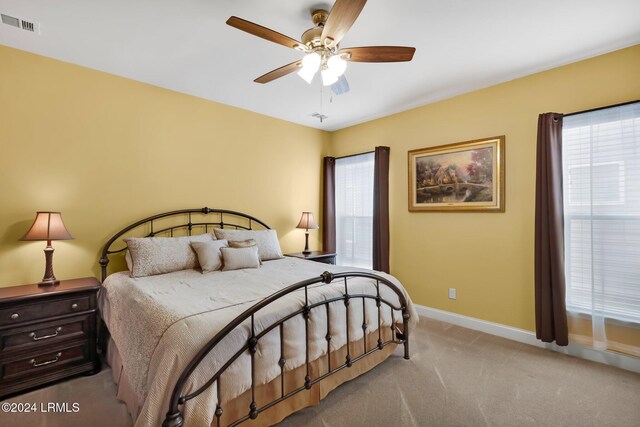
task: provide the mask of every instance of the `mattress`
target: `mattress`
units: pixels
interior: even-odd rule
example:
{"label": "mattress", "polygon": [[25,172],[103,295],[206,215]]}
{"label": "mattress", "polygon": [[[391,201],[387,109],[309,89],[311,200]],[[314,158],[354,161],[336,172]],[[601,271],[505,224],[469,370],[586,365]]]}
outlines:
{"label": "mattress", "polygon": [[[121,358],[122,374],[127,380],[127,387],[139,410],[136,421],[137,426],[156,426],[160,424],[168,408],[169,397],[179,375],[200,349],[219,331],[239,314],[258,301],[296,282],[318,276],[325,270],[335,272],[356,270],[291,258],[265,262],[261,268],[202,274],[195,269],[143,278],[131,278],[127,272],[114,273],[105,280],[100,298],[102,314]],[[210,387],[184,406],[185,425],[209,426],[213,420],[216,402],[227,403],[243,395],[251,387],[250,360],[248,354],[243,354],[221,377],[222,393],[218,397],[216,387]],[[311,311],[309,326],[309,344],[310,360],[317,361],[328,353],[338,352],[347,345],[346,308],[341,300],[330,304],[329,314],[332,339],[328,350],[325,338],[327,332],[327,312],[324,305]],[[251,331],[248,323],[236,329],[211,351],[189,379],[186,391],[196,390],[232,355],[248,341]],[[256,364],[256,385],[268,385],[279,376],[280,338],[277,329],[263,336],[258,345]],[[285,371],[292,372],[305,364],[304,321],[300,315],[285,322],[283,344],[286,362]],[[361,324],[367,324],[366,333],[371,334],[377,330],[377,308],[374,300],[354,300],[349,309],[349,338],[351,342],[362,342],[366,336]],[[295,292],[277,301],[257,313],[255,319],[256,333],[305,304],[304,292]],[[344,281],[309,286],[308,298],[311,303],[342,295],[344,291]],[[374,281],[364,278],[349,278],[349,293],[376,294]],[[387,308],[382,310],[382,326],[391,326],[392,321],[401,322],[401,314]],[[404,291],[412,321],[417,321],[417,316],[408,296],[398,281],[391,276],[380,273]],[[381,296],[395,305],[399,304],[397,294],[384,286],[380,286]]]}

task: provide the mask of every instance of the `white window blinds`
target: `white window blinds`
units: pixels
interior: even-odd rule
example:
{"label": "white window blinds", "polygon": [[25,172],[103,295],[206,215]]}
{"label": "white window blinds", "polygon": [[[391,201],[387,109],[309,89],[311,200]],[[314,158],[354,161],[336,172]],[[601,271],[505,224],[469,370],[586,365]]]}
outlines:
{"label": "white window blinds", "polygon": [[563,169],[565,232],[565,265],[567,285],[566,301],[568,310],[592,314],[595,339],[599,321],[610,318],[633,322],[640,322],[640,102],[565,117],[563,125]]}
{"label": "white window blinds", "polygon": [[336,238],[337,264],[341,265],[367,268],[372,269],[373,208],[374,167],[375,157],[373,152],[365,154],[336,159],[335,171],[336,221]]}

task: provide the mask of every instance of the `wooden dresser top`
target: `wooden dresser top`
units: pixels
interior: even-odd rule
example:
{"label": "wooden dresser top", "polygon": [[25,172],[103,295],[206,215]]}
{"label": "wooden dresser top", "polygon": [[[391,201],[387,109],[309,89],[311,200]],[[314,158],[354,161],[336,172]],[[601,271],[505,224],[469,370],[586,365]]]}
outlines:
{"label": "wooden dresser top", "polygon": [[0,302],[4,303],[26,299],[39,298],[43,298],[51,296],[63,295],[69,293],[93,290],[97,290],[101,287],[99,281],[93,277],[87,277],[78,279],[64,280],[60,281],[60,284],[55,286],[38,286],[38,284],[32,284],[0,288]]}

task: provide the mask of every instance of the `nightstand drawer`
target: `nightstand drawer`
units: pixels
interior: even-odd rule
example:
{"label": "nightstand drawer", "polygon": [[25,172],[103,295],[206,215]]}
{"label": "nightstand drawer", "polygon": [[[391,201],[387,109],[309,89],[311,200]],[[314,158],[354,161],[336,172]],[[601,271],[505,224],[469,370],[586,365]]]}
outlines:
{"label": "nightstand drawer", "polygon": [[92,321],[95,321],[95,315],[86,315],[76,316],[61,320],[44,322],[26,326],[13,328],[0,331],[0,356],[6,353],[28,349],[36,349],[43,346],[50,346],[69,339],[87,338],[90,332],[93,328]]}
{"label": "nightstand drawer", "polygon": [[10,381],[22,377],[65,369],[70,365],[79,364],[89,360],[88,344],[86,341],[54,350],[42,350],[29,355],[24,355],[1,362],[1,368],[0,381]]}
{"label": "nightstand drawer", "polygon": [[16,324],[24,322],[48,318],[48,317],[74,313],[89,309],[91,307],[89,295],[74,298],[45,301],[40,303],[21,305],[17,305],[14,307],[0,310],[0,326]]}

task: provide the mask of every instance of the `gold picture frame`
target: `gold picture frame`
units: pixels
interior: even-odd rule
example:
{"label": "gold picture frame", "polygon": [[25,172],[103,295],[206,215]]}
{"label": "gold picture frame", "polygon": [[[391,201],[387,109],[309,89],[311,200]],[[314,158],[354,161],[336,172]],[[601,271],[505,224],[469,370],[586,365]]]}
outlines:
{"label": "gold picture frame", "polygon": [[412,212],[505,212],[505,135],[413,150],[408,152],[408,209]]}

